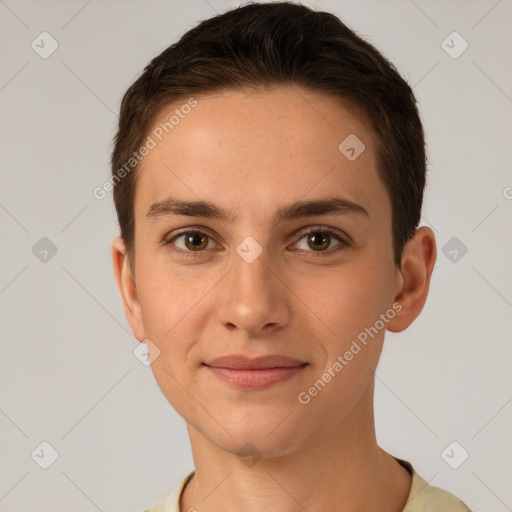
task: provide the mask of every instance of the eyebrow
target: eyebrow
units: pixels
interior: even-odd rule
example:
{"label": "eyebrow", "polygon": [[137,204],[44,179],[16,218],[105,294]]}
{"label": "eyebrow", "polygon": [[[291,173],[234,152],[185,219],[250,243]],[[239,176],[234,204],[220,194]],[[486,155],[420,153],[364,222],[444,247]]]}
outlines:
{"label": "eyebrow", "polygon": [[[360,205],[348,200],[338,197],[331,197],[326,199],[306,200],[297,201],[279,208],[273,216],[273,223],[292,220],[303,217],[323,215],[342,215],[355,214],[369,219],[369,215],[366,209]],[[193,201],[180,200],[170,197],[162,201],[151,204],[145,217],[149,220],[176,215],[212,218],[228,222],[235,222],[238,216],[215,205],[201,200]]]}

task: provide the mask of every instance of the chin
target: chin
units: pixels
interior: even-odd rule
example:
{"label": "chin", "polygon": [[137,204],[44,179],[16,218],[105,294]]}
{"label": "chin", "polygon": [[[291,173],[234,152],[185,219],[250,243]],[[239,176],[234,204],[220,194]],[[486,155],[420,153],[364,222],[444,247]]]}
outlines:
{"label": "chin", "polygon": [[218,446],[224,450],[240,457],[243,462],[250,467],[252,461],[256,461],[260,459],[275,459],[286,455],[292,452],[295,445],[295,441],[290,445],[292,438],[288,435],[286,439],[271,439],[271,437],[261,436],[241,435],[228,439],[224,439],[225,443]]}
{"label": "chin", "polygon": [[202,433],[214,444],[228,452],[239,456],[243,459],[247,457],[256,459],[263,457],[269,459],[283,456],[295,450],[304,436],[297,426],[291,422],[293,414],[287,420],[283,421],[286,415],[278,418],[271,417],[264,418],[260,416],[258,420],[240,418],[239,421],[222,423],[226,430],[221,428],[207,434],[202,428]]}

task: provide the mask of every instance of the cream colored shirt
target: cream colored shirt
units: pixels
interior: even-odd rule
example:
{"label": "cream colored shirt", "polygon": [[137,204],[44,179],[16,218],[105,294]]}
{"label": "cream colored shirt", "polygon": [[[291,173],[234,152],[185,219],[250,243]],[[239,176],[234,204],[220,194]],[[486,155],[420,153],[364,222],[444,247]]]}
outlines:
{"label": "cream colored shirt", "polygon": [[[451,494],[441,489],[430,485],[414,471],[413,467],[409,462],[397,459],[412,475],[412,483],[407,502],[402,512],[471,512],[471,510],[460,500]],[[193,476],[196,471],[192,471],[170,495],[162,501],[145,511],[146,512],[188,512],[179,510],[179,500],[182,492],[188,482]]]}

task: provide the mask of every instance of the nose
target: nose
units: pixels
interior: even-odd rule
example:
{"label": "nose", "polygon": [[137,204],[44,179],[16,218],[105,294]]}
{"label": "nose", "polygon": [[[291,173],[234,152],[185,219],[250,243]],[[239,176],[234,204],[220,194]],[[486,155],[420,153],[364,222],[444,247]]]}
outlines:
{"label": "nose", "polygon": [[253,261],[249,263],[235,253],[231,270],[222,282],[218,290],[217,313],[220,323],[231,331],[238,329],[248,336],[256,337],[270,334],[286,325],[290,320],[290,305],[287,293],[288,288],[284,285],[267,252],[265,250]]}

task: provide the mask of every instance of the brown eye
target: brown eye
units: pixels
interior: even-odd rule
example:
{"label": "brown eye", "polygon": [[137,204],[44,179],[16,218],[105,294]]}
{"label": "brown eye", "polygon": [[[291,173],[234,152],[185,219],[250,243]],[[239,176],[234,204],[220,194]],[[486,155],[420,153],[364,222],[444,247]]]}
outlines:
{"label": "brown eye", "polygon": [[310,253],[309,256],[315,256],[311,253],[318,253],[319,257],[322,253],[331,254],[338,250],[342,250],[350,245],[344,238],[337,233],[328,229],[318,228],[312,228],[301,236],[296,244],[295,243],[294,249],[298,249],[306,253]]}
{"label": "brown eye", "polygon": [[197,250],[201,250],[207,247],[208,243],[208,237],[203,235],[198,232],[191,232],[193,233],[186,234],[184,239],[185,245],[188,249],[195,251]]}
{"label": "brown eye", "polygon": [[316,251],[319,250],[324,250],[328,248],[330,244],[331,238],[329,234],[322,232],[315,232],[307,235],[307,242],[309,247]]}
{"label": "brown eye", "polygon": [[[296,244],[296,248],[308,252],[315,252],[319,253],[326,252],[331,249],[335,249],[337,247],[340,249],[348,244],[336,233],[332,231],[317,229],[313,229],[303,235]],[[337,244],[332,245],[333,241]]]}
{"label": "brown eye", "polygon": [[182,251],[190,253],[193,252],[203,252],[204,249],[211,248],[214,244],[211,238],[205,233],[198,231],[186,231],[177,235],[167,242],[165,244],[173,245]]}

